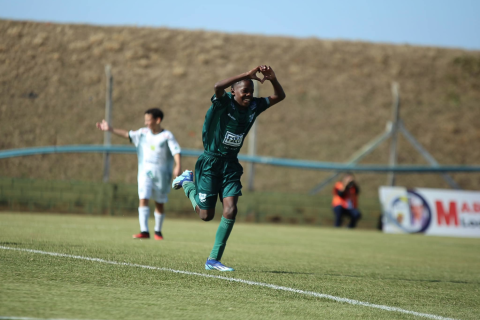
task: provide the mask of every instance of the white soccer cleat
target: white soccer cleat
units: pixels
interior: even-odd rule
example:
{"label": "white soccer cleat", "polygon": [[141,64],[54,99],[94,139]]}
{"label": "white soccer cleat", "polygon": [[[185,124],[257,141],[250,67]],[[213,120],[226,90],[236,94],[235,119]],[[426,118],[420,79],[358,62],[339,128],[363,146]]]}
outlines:
{"label": "white soccer cleat", "polygon": [[184,183],[193,182],[193,172],[189,170],[185,170],[181,175],[174,179],[172,184],[172,188],[176,190],[181,188],[182,187]]}
{"label": "white soccer cleat", "polygon": [[225,272],[229,272],[234,271],[234,269],[230,267],[228,267],[224,265],[219,261],[211,259],[207,259],[206,263],[205,264],[205,269],[208,270],[215,270]]}

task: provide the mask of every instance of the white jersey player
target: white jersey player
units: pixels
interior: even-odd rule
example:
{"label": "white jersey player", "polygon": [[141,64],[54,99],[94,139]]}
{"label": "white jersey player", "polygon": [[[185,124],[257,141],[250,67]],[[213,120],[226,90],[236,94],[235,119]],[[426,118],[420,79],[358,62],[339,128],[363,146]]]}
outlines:
{"label": "white jersey player", "polygon": [[140,239],[150,238],[148,223],[149,213],[148,201],[152,196],[155,201],[155,240],[162,240],[163,236],[161,231],[164,217],[164,205],[168,200],[168,196],[172,175],[177,176],[181,174],[181,164],[180,155],[181,149],[171,132],[162,128],[160,124],[163,119],[163,112],[156,107],[145,112],[145,127],[135,131],[128,131],[111,127],[105,120],[96,124],[98,129],[105,131],[110,131],[119,136],[129,139],[137,147],[138,163],[138,179],[139,211],[140,233],[133,235],[133,238]]}

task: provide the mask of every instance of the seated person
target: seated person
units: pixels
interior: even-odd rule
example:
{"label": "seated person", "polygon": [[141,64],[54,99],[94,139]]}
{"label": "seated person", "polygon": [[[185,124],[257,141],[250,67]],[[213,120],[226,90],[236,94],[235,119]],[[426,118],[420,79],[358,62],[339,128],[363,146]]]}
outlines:
{"label": "seated person", "polygon": [[338,181],[335,185],[333,191],[333,197],[332,204],[333,210],[335,217],[335,227],[339,227],[342,225],[343,217],[346,216],[350,218],[350,223],[348,224],[348,228],[355,228],[358,221],[361,217],[361,213],[358,209],[358,200],[359,188],[354,179],[354,175],[351,173],[346,173],[341,181]]}

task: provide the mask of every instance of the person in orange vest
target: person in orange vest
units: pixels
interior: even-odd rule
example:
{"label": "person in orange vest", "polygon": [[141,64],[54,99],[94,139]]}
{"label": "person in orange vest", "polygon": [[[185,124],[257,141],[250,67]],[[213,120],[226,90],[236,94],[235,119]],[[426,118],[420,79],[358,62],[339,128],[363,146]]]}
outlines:
{"label": "person in orange vest", "polygon": [[348,224],[348,228],[355,228],[358,221],[361,217],[361,213],[358,209],[358,200],[359,188],[352,173],[346,173],[343,177],[341,181],[336,182],[333,191],[333,195],[332,204],[333,210],[335,217],[335,227],[339,227],[342,225],[343,217],[347,215],[350,219],[350,223]]}

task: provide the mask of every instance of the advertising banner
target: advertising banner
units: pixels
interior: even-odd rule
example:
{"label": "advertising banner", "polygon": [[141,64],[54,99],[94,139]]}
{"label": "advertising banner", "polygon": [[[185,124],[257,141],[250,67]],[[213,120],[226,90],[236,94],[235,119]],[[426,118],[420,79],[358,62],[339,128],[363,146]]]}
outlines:
{"label": "advertising banner", "polygon": [[379,194],[383,215],[383,231],[387,233],[422,233],[428,235],[466,237],[480,237],[480,192],[422,188],[409,190],[403,187],[379,187]]}

